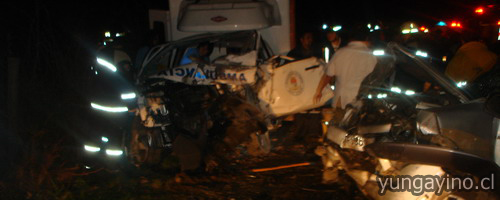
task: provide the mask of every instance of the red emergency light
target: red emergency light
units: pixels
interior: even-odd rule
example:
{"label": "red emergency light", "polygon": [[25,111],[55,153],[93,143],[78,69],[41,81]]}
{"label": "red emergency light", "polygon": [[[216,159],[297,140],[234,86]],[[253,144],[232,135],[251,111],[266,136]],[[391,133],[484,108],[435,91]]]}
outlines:
{"label": "red emergency light", "polygon": [[500,26],[500,21],[498,21],[497,24],[498,25]]}
{"label": "red emergency light", "polygon": [[426,29],[423,25],[421,28],[420,26],[420,30],[423,31]]}
{"label": "red emergency light", "polygon": [[484,14],[484,9],[481,7],[479,7],[475,9],[475,13],[480,15],[483,14]]}

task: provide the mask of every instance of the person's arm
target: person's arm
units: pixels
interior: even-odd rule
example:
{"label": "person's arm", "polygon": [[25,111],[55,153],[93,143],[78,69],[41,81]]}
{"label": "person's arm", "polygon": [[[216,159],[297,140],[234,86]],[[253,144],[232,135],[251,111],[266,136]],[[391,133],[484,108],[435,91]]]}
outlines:
{"label": "person's arm", "polygon": [[313,103],[316,104],[320,102],[321,100],[323,88],[332,80],[332,76],[327,76],[329,75],[324,74],[319,83],[317,88],[313,99]]}

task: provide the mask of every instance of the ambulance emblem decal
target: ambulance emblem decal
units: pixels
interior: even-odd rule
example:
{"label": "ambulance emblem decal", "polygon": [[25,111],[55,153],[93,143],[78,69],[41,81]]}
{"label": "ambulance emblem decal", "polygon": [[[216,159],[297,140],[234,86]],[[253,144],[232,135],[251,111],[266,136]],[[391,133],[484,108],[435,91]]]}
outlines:
{"label": "ambulance emblem decal", "polygon": [[301,95],[304,89],[304,84],[303,80],[301,76],[298,72],[294,71],[290,71],[288,74],[286,79],[285,80],[285,86],[288,92],[293,95],[296,96]]}

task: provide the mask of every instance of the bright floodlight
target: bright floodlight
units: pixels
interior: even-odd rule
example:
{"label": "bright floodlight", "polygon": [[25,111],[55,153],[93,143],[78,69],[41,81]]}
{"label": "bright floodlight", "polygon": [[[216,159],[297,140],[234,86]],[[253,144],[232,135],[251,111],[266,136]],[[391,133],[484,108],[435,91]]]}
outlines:
{"label": "bright floodlight", "polygon": [[107,149],[106,152],[107,155],[114,156],[119,156],[123,154],[123,152],[124,151],[120,150]]}
{"label": "bright floodlight", "polygon": [[373,55],[377,56],[381,56],[385,55],[385,51],[383,50],[378,49],[373,51]]}
{"label": "bright floodlight", "polygon": [[131,93],[127,93],[121,94],[121,99],[123,100],[132,99],[136,98],[136,94],[132,92]]}
{"label": "bright floodlight", "polygon": [[86,145],[84,145],[84,149],[87,151],[93,152],[97,152],[100,151],[100,148],[98,147]]}
{"label": "bright floodlight", "polygon": [[99,58],[97,58],[97,62],[101,65],[109,69],[114,72],[118,71],[117,70],[117,69],[114,65],[107,61],[103,59]]}
{"label": "bright floodlight", "polygon": [[128,108],[126,107],[108,107],[93,103],[91,103],[91,106],[95,109],[96,109],[108,112],[127,112],[128,110]]}
{"label": "bright floodlight", "polygon": [[397,93],[401,93],[401,89],[398,87],[393,87],[392,86],[391,91]]}

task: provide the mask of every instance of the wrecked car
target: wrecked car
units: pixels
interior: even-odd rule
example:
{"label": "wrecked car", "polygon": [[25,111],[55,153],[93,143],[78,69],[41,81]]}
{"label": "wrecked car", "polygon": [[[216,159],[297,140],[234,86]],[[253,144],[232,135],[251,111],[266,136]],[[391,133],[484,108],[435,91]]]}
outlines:
{"label": "wrecked car", "polygon": [[[258,31],[239,31],[228,33],[210,33],[191,37],[156,47],[150,51],[138,75],[138,116],[134,123],[126,152],[130,159],[137,165],[160,162],[164,155],[172,153],[179,157],[181,168],[185,170],[194,169],[203,164],[212,165],[223,162],[216,159],[231,157],[235,147],[252,139],[258,141],[258,147],[246,146],[249,154],[269,153],[270,147],[268,131],[275,127],[277,119],[283,116],[323,106],[333,95],[326,87],[324,91],[324,99],[315,105],[311,99],[316,87],[325,70],[325,63],[320,59],[314,57],[295,61],[291,58],[274,55]],[[182,63],[187,54],[197,48],[200,43],[209,43],[212,48],[208,57],[202,62],[195,61]]]}
{"label": "wrecked car", "polygon": [[[498,186],[497,182],[489,184],[489,190],[462,191],[450,190],[436,192],[435,187],[430,190],[413,191],[396,188],[396,181],[384,189],[384,183],[392,177],[416,177],[421,176],[474,177],[470,180],[478,180],[484,177],[497,178],[499,171],[500,123],[498,109],[498,92],[491,92],[488,98],[478,98],[465,90],[464,83],[455,83],[438,71],[425,61],[395,43],[389,43],[384,55],[379,57],[379,61],[372,74],[366,77],[357,99],[346,108],[343,118],[330,122],[331,116],[325,111],[325,123],[329,125],[324,135],[324,144],[316,148],[316,154],[322,157],[324,167],[323,182],[332,183],[336,181],[340,172],[344,172],[354,180],[361,191],[367,196],[374,199],[494,199],[499,197],[491,189]],[[428,91],[398,85],[398,74],[401,70],[412,75],[416,83],[404,85],[422,85],[429,82],[432,86]]]}

